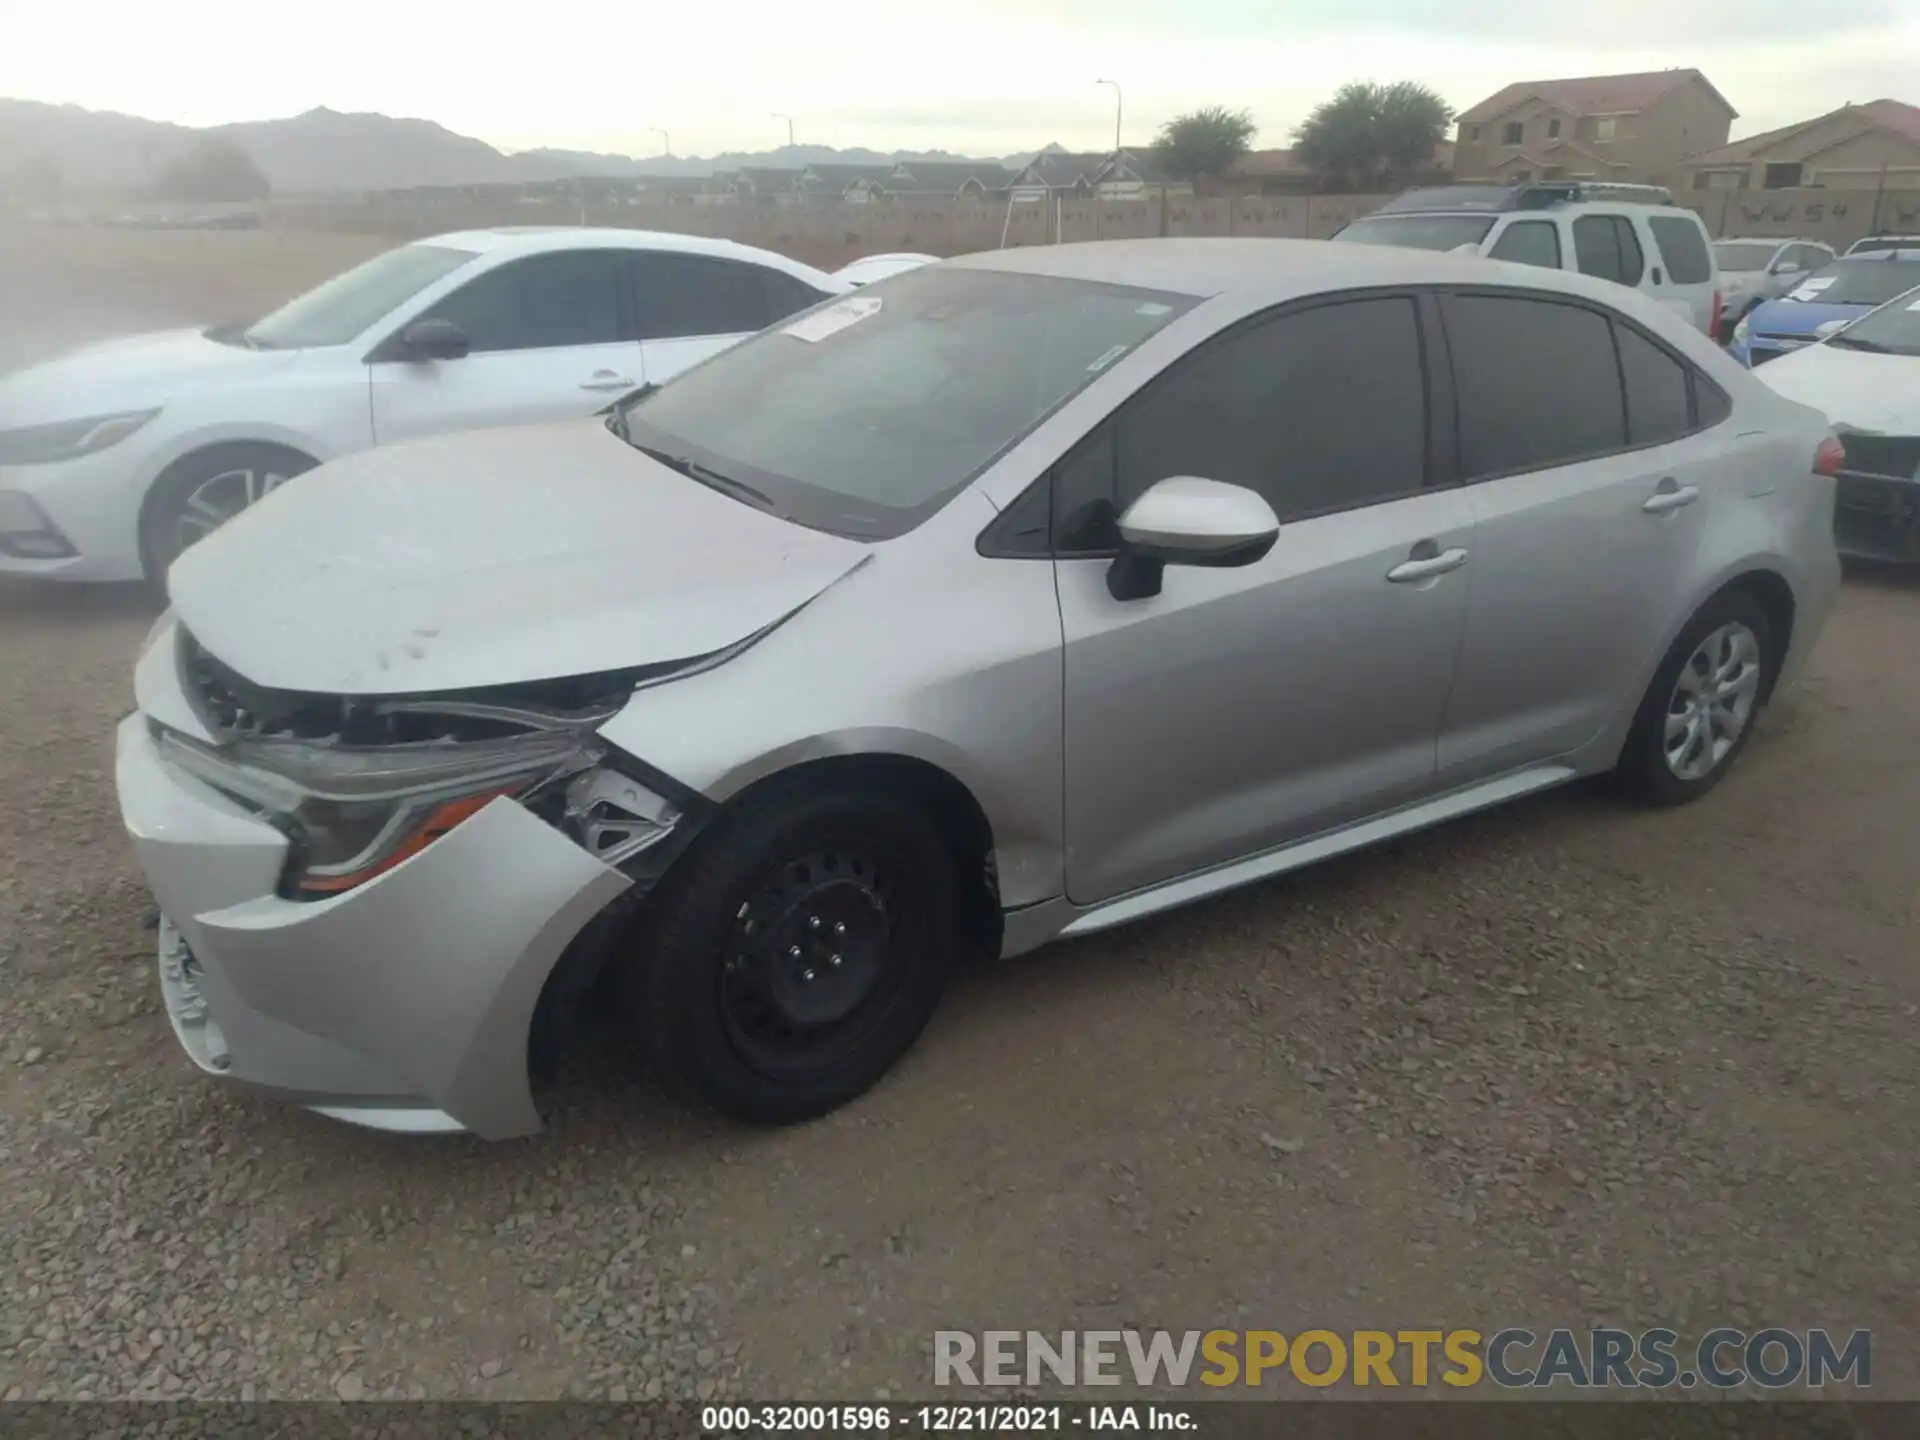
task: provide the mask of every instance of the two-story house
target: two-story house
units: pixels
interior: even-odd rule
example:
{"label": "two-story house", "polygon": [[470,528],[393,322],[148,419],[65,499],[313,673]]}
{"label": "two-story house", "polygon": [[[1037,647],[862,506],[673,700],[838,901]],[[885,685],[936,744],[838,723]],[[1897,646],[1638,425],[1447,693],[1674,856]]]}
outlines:
{"label": "two-story house", "polygon": [[1517,82],[1461,113],[1454,150],[1453,176],[1459,182],[1512,183],[1545,179],[1572,179],[1668,185],[1678,182],[1682,158],[1725,145],[1736,111],[1698,69],[1687,68],[1634,74]]}

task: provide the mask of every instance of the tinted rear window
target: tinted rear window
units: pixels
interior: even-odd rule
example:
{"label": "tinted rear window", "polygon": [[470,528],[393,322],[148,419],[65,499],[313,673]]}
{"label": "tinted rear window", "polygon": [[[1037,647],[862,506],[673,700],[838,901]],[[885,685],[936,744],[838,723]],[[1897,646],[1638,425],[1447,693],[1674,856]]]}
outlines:
{"label": "tinted rear window", "polygon": [[1670,215],[1649,217],[1649,225],[1667,268],[1669,281],[1680,284],[1699,284],[1711,281],[1713,270],[1712,258],[1700,224],[1693,219]]}
{"label": "tinted rear window", "polygon": [[1626,432],[1620,374],[1608,319],[1598,313],[1578,306],[1517,296],[1455,295],[1444,298],[1444,314],[1457,399],[1460,473],[1467,480],[1557,465],[1624,447]]}

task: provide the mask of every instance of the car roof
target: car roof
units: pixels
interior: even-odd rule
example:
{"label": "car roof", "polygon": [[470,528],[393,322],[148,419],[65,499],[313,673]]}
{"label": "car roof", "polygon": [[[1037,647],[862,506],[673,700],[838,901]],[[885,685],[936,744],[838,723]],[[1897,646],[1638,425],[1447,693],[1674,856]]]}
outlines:
{"label": "car roof", "polygon": [[1805,237],[1789,236],[1785,237],[1765,236],[1722,236],[1711,241],[1714,245],[1735,243],[1746,244],[1766,244],[1778,247],[1796,244],[1813,246],[1831,251],[1835,247],[1827,242]]}
{"label": "car roof", "polygon": [[411,243],[464,249],[489,255],[530,254],[584,248],[609,248],[664,251],[772,263],[796,273],[822,273],[778,253],[733,241],[678,233],[591,226],[546,226],[528,225],[474,229],[424,237]]}
{"label": "car roof", "polygon": [[1122,240],[1022,247],[980,253],[945,262],[950,265],[1127,286],[1203,298],[1239,293],[1253,300],[1275,301],[1322,291],[1405,284],[1493,284],[1567,293],[1622,308],[1637,291],[1573,272],[1395,246],[1339,245],[1320,240],[1197,237]]}

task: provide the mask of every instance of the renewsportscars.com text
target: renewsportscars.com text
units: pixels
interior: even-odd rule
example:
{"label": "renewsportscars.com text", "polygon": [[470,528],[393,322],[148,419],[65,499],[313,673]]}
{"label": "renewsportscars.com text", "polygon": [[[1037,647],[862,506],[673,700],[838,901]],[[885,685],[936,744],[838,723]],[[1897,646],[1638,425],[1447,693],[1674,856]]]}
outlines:
{"label": "renewsportscars.com text", "polygon": [[1361,1387],[1466,1387],[1607,1389],[1690,1388],[1870,1386],[1871,1331],[1713,1328],[1689,1344],[1671,1329],[1531,1329],[1512,1327],[1485,1334],[1469,1329],[1247,1331],[938,1331],[934,1337],[934,1383],[939,1386],[1033,1386],[1048,1382],[1072,1386],[1215,1387],[1295,1384],[1317,1388],[1346,1384]]}

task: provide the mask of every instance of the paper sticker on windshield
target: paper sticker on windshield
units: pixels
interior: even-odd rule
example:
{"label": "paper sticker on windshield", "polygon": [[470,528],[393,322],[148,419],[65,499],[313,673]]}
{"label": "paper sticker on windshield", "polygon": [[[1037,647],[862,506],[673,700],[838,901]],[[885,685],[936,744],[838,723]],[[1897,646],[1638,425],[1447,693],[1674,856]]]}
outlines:
{"label": "paper sticker on windshield", "polygon": [[1803,301],[1811,299],[1833,284],[1838,277],[1821,277],[1806,282],[1793,292],[1792,298]]}
{"label": "paper sticker on windshield", "polygon": [[1172,308],[1169,304],[1155,302],[1146,302],[1137,307],[1136,313],[1141,316],[1157,318],[1169,314]]}
{"label": "paper sticker on windshield", "polygon": [[1912,311],[1920,312],[1920,299],[1916,299],[1907,306],[1907,310]]}
{"label": "paper sticker on windshield", "polygon": [[880,312],[884,298],[877,296],[860,296],[847,299],[805,317],[784,328],[782,333],[809,343],[818,342]]}
{"label": "paper sticker on windshield", "polygon": [[1128,346],[1124,344],[1116,344],[1093,361],[1087,368],[1088,373],[1097,373],[1105,369],[1127,352]]}

